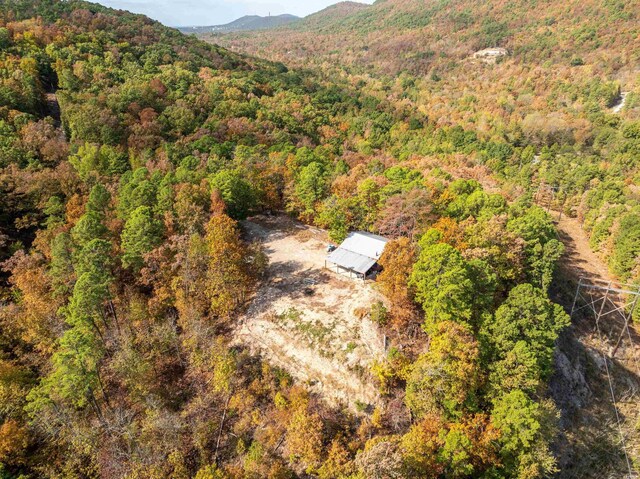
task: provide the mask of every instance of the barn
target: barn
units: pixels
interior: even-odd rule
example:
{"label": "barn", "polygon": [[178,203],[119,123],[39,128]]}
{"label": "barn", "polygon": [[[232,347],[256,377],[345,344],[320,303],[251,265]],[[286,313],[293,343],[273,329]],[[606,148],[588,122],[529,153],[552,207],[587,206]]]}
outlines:
{"label": "barn", "polygon": [[344,241],[334,250],[330,252],[325,261],[325,268],[329,265],[333,265],[337,272],[348,272],[350,276],[354,275],[364,280],[371,272],[376,270],[377,263],[384,250],[386,244],[389,240],[381,236],[366,232],[358,231],[350,233]]}

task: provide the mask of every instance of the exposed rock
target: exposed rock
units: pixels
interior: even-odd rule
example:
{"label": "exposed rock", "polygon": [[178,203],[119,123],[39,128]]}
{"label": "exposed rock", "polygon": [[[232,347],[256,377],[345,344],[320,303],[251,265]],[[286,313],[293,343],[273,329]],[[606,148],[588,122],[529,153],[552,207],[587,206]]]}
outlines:
{"label": "exposed rock", "polygon": [[625,91],[621,92],[615,104],[613,105],[611,110],[613,114],[616,114],[620,112],[625,106],[627,98],[627,96],[629,92]]}
{"label": "exposed rock", "polygon": [[[556,348],[555,355],[555,373],[550,382],[550,391],[556,403],[563,413],[562,416],[563,420],[568,419],[574,411],[585,406],[591,395],[591,391],[589,387],[585,376],[586,372],[585,363],[589,359],[579,352],[578,348],[572,348],[570,344],[572,340],[564,341],[563,347]],[[567,346],[574,350],[568,352]]]}
{"label": "exposed rock", "polygon": [[488,48],[478,51],[473,54],[473,58],[482,60],[482,61],[490,63],[494,63],[497,59],[497,58],[506,56],[509,54],[507,49],[499,47],[495,47],[493,48]]}

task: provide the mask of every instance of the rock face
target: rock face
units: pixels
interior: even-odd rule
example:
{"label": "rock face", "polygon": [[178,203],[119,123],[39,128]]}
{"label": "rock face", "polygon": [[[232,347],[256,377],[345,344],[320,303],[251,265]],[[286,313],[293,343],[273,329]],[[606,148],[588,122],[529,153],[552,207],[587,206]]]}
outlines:
{"label": "rock face", "polygon": [[584,362],[585,359],[583,355],[570,354],[575,352],[575,344],[572,351],[564,351],[560,348],[556,348],[555,355],[555,372],[554,376],[550,382],[550,392],[556,403],[562,411],[562,423],[568,422],[571,415],[585,405],[591,396],[591,391],[589,387],[585,376],[586,370]]}
{"label": "rock face", "polygon": [[498,47],[488,48],[478,51],[473,54],[473,59],[479,59],[486,62],[491,62],[491,63],[495,62],[497,58],[509,55],[508,54],[508,50],[504,48]]}
{"label": "rock face", "polygon": [[620,112],[624,107],[626,103],[627,96],[629,92],[625,91],[621,91],[618,99],[616,102],[612,107],[612,113],[616,114]]}

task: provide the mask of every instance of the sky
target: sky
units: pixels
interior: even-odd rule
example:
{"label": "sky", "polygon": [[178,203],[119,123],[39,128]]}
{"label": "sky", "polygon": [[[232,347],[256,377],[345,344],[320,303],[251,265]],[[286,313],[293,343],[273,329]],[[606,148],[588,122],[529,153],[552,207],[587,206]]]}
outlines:
{"label": "sky", "polygon": [[[225,24],[245,15],[277,15],[285,13],[301,16],[311,14],[337,2],[337,0],[94,0],[103,5],[136,13],[142,13],[169,26],[203,26]],[[363,3],[373,4],[373,0],[359,0]]]}

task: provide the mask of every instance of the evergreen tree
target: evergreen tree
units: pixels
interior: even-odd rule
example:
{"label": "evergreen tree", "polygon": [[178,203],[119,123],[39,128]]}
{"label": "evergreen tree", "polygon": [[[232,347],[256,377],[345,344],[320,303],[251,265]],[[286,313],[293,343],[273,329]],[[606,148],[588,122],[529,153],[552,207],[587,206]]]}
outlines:
{"label": "evergreen tree", "polygon": [[86,207],[86,212],[95,212],[99,214],[105,214],[110,202],[111,196],[109,192],[102,184],[98,183],[99,184],[94,185],[90,193]]}
{"label": "evergreen tree", "polygon": [[295,183],[295,195],[294,208],[300,211],[301,217],[306,218],[311,217],[315,210],[315,205],[325,196],[327,189],[327,184],[325,171],[321,163],[313,162],[302,168]]}
{"label": "evergreen tree", "polygon": [[222,170],[212,177],[210,182],[213,189],[218,190],[225,203],[228,214],[234,219],[245,219],[255,202],[255,196],[251,186],[238,171],[226,170]]}
{"label": "evergreen tree", "polygon": [[162,226],[153,216],[151,208],[147,206],[140,206],[132,212],[125,224],[121,235],[122,259],[122,263],[125,268],[131,268],[135,270],[141,269],[143,262],[143,255],[149,252],[157,245],[161,238]]}
{"label": "evergreen tree", "polygon": [[488,320],[483,327],[483,333],[492,350],[494,359],[502,360],[508,353],[514,349],[519,341],[524,341],[529,351],[535,356],[543,376],[546,377],[550,374],[553,362],[553,352],[556,340],[560,331],[569,324],[569,318],[561,306],[550,301],[542,290],[535,288],[529,284],[522,284],[512,289],[507,299],[496,311],[493,320]]}
{"label": "evergreen tree", "polygon": [[500,431],[501,454],[506,472],[508,477],[519,479],[537,479],[547,477],[558,471],[555,459],[549,448],[549,443],[553,438],[556,432],[556,424],[558,413],[553,406],[547,403],[538,403],[529,398],[523,391],[515,390],[498,399],[492,413],[492,422]]}
{"label": "evergreen tree", "polygon": [[469,322],[472,317],[473,287],[468,266],[461,254],[455,248],[443,243],[425,245],[421,240],[421,248],[418,259],[414,266],[410,277],[409,284],[415,291],[417,300],[422,306],[425,313],[425,328],[428,333],[435,324],[441,321],[448,321]]}
{"label": "evergreen tree", "polygon": [[51,260],[49,268],[49,276],[51,277],[54,294],[61,297],[66,297],[70,292],[74,271],[72,260],[72,241],[70,236],[67,232],[62,232],[55,236],[51,243]]}
{"label": "evergreen tree", "polygon": [[71,236],[76,244],[81,247],[92,240],[102,238],[106,236],[108,232],[107,228],[103,225],[104,215],[95,211],[89,211],[82,215],[71,231]]}

